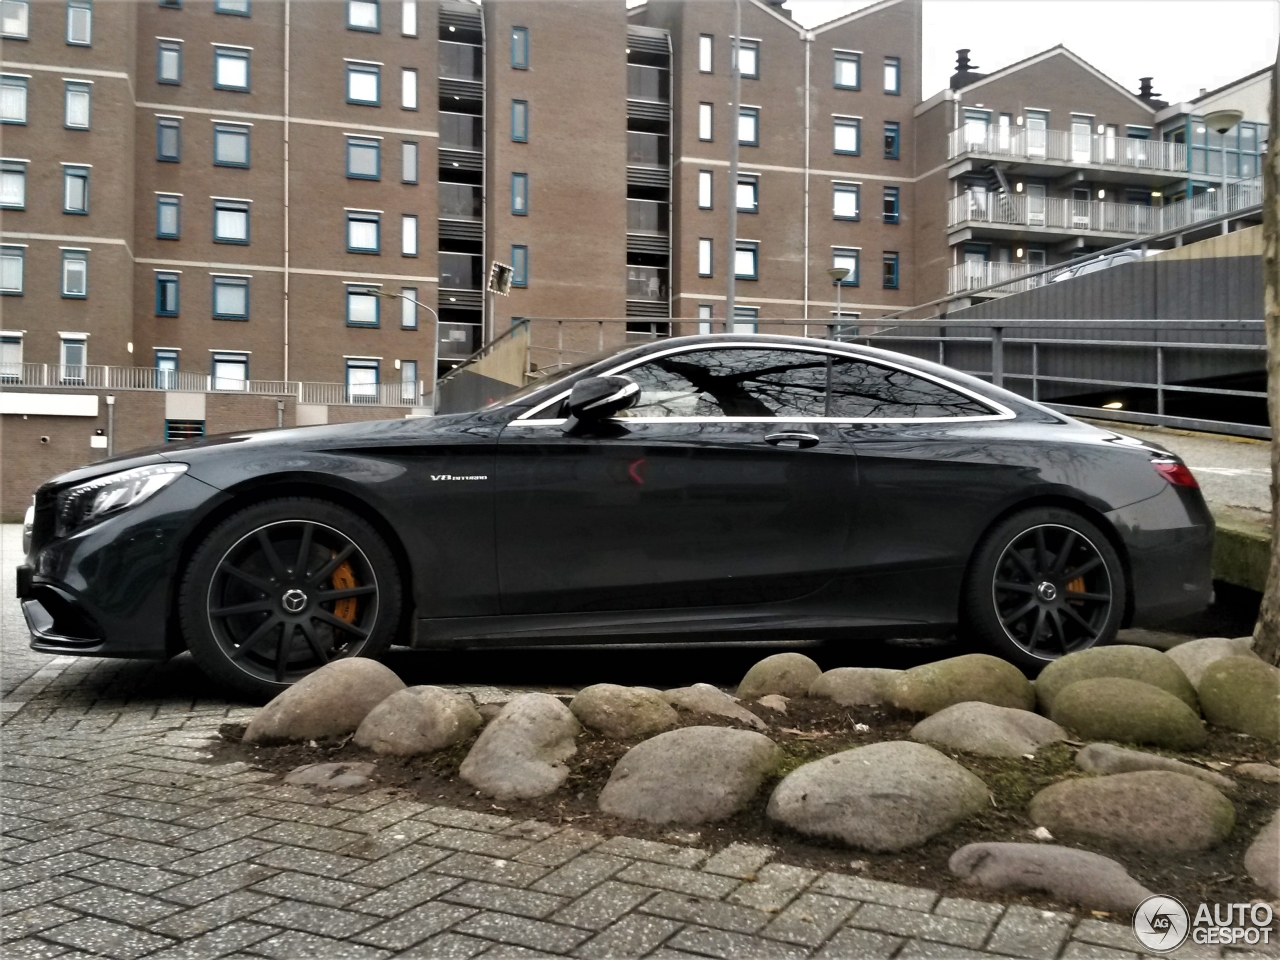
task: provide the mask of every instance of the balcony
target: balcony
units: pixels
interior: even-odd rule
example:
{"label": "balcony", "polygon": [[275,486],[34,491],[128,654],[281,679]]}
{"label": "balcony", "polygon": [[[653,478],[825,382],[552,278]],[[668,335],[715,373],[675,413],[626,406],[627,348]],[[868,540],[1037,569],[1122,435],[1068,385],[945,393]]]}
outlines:
{"label": "balcony", "polygon": [[632,166],[651,166],[667,168],[669,160],[669,136],[662,134],[655,134],[633,131],[627,131],[627,165]]}
{"label": "balcony", "polygon": [[477,221],[481,219],[483,211],[482,198],[482,188],[474,185],[448,182],[440,182],[439,187],[439,217],[443,219]]}
{"label": "balcony", "polygon": [[626,299],[629,300],[666,303],[668,297],[668,268],[633,265],[627,265],[627,286]]}
{"label": "balcony", "polygon": [[984,127],[964,127],[949,134],[948,160],[966,157],[1006,161],[1029,174],[1039,167],[1051,172],[1061,172],[1062,167],[1087,167],[1120,174],[1159,175],[1185,175],[1188,170],[1187,151],[1185,144],[1052,130],[1038,131]]}
{"label": "balcony", "polygon": [[666,68],[637,64],[628,64],[627,69],[628,87],[627,96],[628,100],[646,101],[665,104],[670,102],[670,75]]}
{"label": "balcony", "polygon": [[482,79],[482,68],[483,64],[481,48],[477,46],[447,41],[439,41],[439,78],[445,79],[479,83]]}
{"label": "balcony", "polygon": [[1008,283],[998,289],[984,292],[988,296],[999,296],[1027,291],[1046,282],[1052,274],[1042,274],[1036,277],[1023,279],[1030,272],[1043,269],[1043,265],[1017,262],[964,261],[948,269],[948,294],[959,294],[978,289],[997,283]]}
{"label": "balcony", "polygon": [[439,267],[439,287],[457,290],[481,290],[483,285],[483,261],[480,255],[441,251],[438,255]]}
{"label": "balcony", "polygon": [[439,119],[440,148],[473,152],[481,152],[483,144],[483,121],[481,117],[467,114],[440,112]]}
{"label": "balcony", "polygon": [[451,360],[466,359],[481,348],[481,324],[476,324],[444,321],[439,326],[439,334],[438,355],[441,360]]}
{"label": "balcony", "polygon": [[667,202],[627,198],[627,233],[635,234],[666,235],[669,231],[669,210]]}

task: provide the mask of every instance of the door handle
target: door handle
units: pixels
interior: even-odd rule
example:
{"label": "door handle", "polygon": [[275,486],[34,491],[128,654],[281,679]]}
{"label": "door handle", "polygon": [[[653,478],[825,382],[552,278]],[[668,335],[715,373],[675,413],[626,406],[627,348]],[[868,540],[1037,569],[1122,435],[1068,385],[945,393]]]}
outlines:
{"label": "door handle", "polygon": [[785,431],[766,435],[765,442],[775,446],[793,447],[800,449],[806,449],[817,445],[821,442],[818,436],[810,433],[794,431]]}

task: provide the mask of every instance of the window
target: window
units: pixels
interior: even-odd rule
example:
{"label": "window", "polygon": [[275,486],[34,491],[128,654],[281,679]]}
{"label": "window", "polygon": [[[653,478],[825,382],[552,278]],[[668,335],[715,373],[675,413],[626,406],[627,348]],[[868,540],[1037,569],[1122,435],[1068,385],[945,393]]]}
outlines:
{"label": "window", "polygon": [[170,239],[178,239],[180,235],[180,197],[174,196],[158,195],[157,200],[157,221],[156,234],[157,238]]}
{"label": "window", "polygon": [[735,249],[734,266],[736,279],[758,280],[758,243],[750,241],[738,241]]}
{"label": "window", "polygon": [[347,317],[346,321],[348,326],[378,326],[380,322],[380,300],[377,289],[365,286],[348,285],[346,289],[347,311]]}
{"label": "window", "polygon": [[25,248],[17,246],[2,246],[0,250],[0,294],[7,295],[21,295],[24,291],[24,272]]}
{"label": "window", "polygon": [[745,78],[759,78],[759,45],[758,41],[739,39],[738,44],[738,58],[740,74]]}
{"label": "window", "polygon": [[378,401],[379,363],[376,359],[347,359],[346,364],[346,383],[347,403],[374,403]]}
{"label": "window", "polygon": [[86,82],[66,82],[64,86],[64,127],[71,129],[77,129],[86,130],[90,128],[91,105],[91,85]]}
{"label": "window", "polygon": [[179,315],[179,275],[175,273],[155,273],[155,280],[156,289],[155,310],[157,316],[175,317]]}
{"label": "window", "polygon": [[347,212],[347,252],[379,254],[380,250],[380,214],[365,212]]}
{"label": "window", "polygon": [[166,162],[178,162],[180,158],[180,121],[176,119],[160,118],[157,121],[157,159]]}
{"label": "window", "polygon": [[511,194],[510,207],[512,215],[523,216],[528,215],[528,175],[524,173],[511,173]]}
{"label": "window", "polygon": [[417,141],[403,141],[402,146],[401,164],[402,168],[402,183],[418,184],[418,162],[419,146]]}
{"label": "window", "polygon": [[67,0],[66,13],[66,42],[70,45],[90,46],[92,41],[92,0]]}
{"label": "window", "polygon": [[835,55],[835,71],[834,84],[836,88],[858,90],[861,84],[861,55],[855,52],[837,51]]}
{"label": "window", "polygon": [[835,358],[831,364],[830,381],[829,416],[841,418],[932,418],[991,415],[992,411],[983,404],[942,384],[905,371],[855,358]]}
{"label": "window", "polygon": [[13,39],[27,39],[29,34],[29,0],[1,0],[0,5],[0,36]]}
{"label": "window", "polygon": [[182,9],[182,0],[158,0],[159,6],[174,9]]}
{"label": "window", "polygon": [[887,186],[883,190],[883,222],[898,224],[900,215],[900,188]]}
{"label": "window", "polygon": [[527,287],[529,282],[529,254],[527,245],[513,245],[511,249],[512,286],[519,287]]}
{"label": "window", "polygon": [[[621,416],[629,417],[729,417],[807,419],[826,415],[828,354],[816,352],[750,348],[699,349],[667,356],[627,369],[626,376],[638,384],[641,392],[636,404]],[[753,328],[759,313],[754,308],[745,308],[739,317]]]}
{"label": "window", "polygon": [[249,244],[249,204],[244,202],[214,199],[214,242],[222,243]]}
{"label": "window", "polygon": [[351,103],[376,106],[380,104],[380,67],[375,64],[347,62],[347,101]]}
{"label": "window", "polygon": [[519,26],[513,26],[511,36],[511,43],[510,60],[512,68],[525,70],[529,68],[529,32],[527,27]]}
{"label": "window", "polygon": [[[183,442],[201,439],[205,436],[205,421],[198,420],[165,419],[165,442]],[[158,379],[165,379],[168,383],[168,374],[162,368],[157,367]]]}
{"label": "window", "polygon": [[884,90],[885,94],[898,95],[901,91],[901,62],[899,57],[886,57],[884,63]]}
{"label": "window", "polygon": [[380,156],[381,140],[375,139],[347,137],[347,168],[346,173],[348,178],[376,180],[380,179]]}
{"label": "window", "polygon": [[237,354],[215,353],[212,360],[212,386],[214,390],[246,390],[248,377],[248,356],[244,354]]}
{"label": "window", "polygon": [[899,255],[895,252],[884,252],[883,257],[883,288],[888,289],[899,289]]}
{"label": "window", "polygon": [[27,119],[28,81],[25,77],[0,75],[0,123],[15,124],[25,124]]}
{"label": "window", "polygon": [[836,118],[834,122],[834,153],[839,154],[856,155],[860,154],[860,120],[855,118]]}
{"label": "window", "polygon": [[699,36],[699,71],[703,73],[713,73],[713,53],[714,39],[712,35],[703,34]]}
{"label": "window", "polygon": [[87,341],[82,337],[66,337],[61,340],[60,353],[60,360],[62,368],[62,380],[67,381],[77,381],[81,382],[85,379],[87,360]]}
{"label": "window", "polygon": [[890,122],[886,121],[884,124],[884,154],[885,158],[898,159],[900,151],[900,124],[897,122]]}
{"label": "window", "polygon": [[709,277],[713,275],[713,241],[708,238],[700,238],[698,242],[698,275],[704,277]]}
{"label": "window", "polygon": [[249,320],[249,279],[244,277],[213,276],[213,315],[214,319]]}
{"label": "window", "polygon": [[159,41],[157,59],[157,79],[160,84],[181,84],[182,64],[182,43],[174,41]]}
{"label": "window", "polygon": [[2,335],[0,339],[0,381],[17,381],[21,379],[23,371],[23,337],[19,335]]}
{"label": "window", "polygon": [[224,47],[215,47],[214,54],[215,61],[214,80],[215,89],[247,92],[250,87],[249,60],[249,51],[245,49]]}
{"label": "window", "polygon": [[850,272],[843,280],[837,282],[842,286],[859,286],[860,249],[852,248],[833,248],[832,268],[845,268]]}
{"label": "window", "polygon": [[[172,389],[176,387],[179,362],[179,353],[175,350],[155,350],[154,355],[154,366],[156,378],[156,386],[160,389]],[[166,421],[176,423],[189,422],[200,423],[202,436],[203,432],[203,421]]]}
{"label": "window", "polygon": [[26,165],[18,163],[0,163],[0,208],[17,209],[25,209]]}
{"label": "window", "polygon": [[403,359],[400,363],[401,377],[401,403],[416,403],[419,397],[418,384],[418,365],[416,361]]}
{"label": "window", "polygon": [[527,101],[513,100],[511,108],[511,139],[515,142],[527,142],[529,137],[529,113]]}
{"label": "window", "polygon": [[833,188],[833,218],[840,220],[858,220],[860,216],[860,186],[855,184],[834,183]]}
{"label": "window", "polygon": [[753,334],[757,332],[758,328],[759,309],[754,307],[735,306],[733,322],[728,332],[735,333]]}
{"label": "window", "polygon": [[741,107],[738,125],[738,136],[739,144],[744,145],[759,146],[759,109],[752,107]]}
{"label": "window", "polygon": [[704,170],[698,172],[698,205],[700,209],[713,209],[713,172]]}
{"label": "window", "polygon": [[214,13],[242,16],[246,17],[250,15],[250,0],[215,0]]}
{"label": "window", "polygon": [[699,103],[698,128],[699,141],[711,141],[713,138],[713,105],[710,103]]}
{"label": "window", "polygon": [[220,166],[249,167],[250,151],[249,146],[250,128],[243,126],[224,124],[214,124],[214,164]]}
{"label": "window", "polygon": [[418,308],[416,302],[418,298],[418,287],[405,287],[400,289],[400,325],[402,329],[418,329]]}
{"label": "window", "polygon": [[348,29],[376,32],[380,31],[380,12],[378,0],[347,0],[347,25]]}
{"label": "window", "polygon": [[402,215],[402,256],[413,257],[418,256],[418,217],[414,215]]}
{"label": "window", "polygon": [[85,167],[73,166],[63,166],[63,210],[65,214],[87,215],[89,211],[89,169]]}
{"label": "window", "polygon": [[759,180],[755,177],[740,177],[738,182],[736,199],[737,209],[741,212],[758,213],[759,207]]}
{"label": "window", "polygon": [[416,0],[404,0],[401,6],[402,12],[402,19],[401,30],[402,36],[413,37],[418,36],[418,13]]}
{"label": "window", "polygon": [[401,72],[402,79],[401,90],[401,103],[402,109],[411,110],[418,110],[418,70],[411,68],[403,68]]}
{"label": "window", "polygon": [[65,298],[87,298],[87,281],[88,255],[87,251],[64,250],[62,258],[62,288],[61,295]]}
{"label": "window", "polygon": [[697,310],[697,315],[699,319],[698,328],[698,334],[703,335],[712,333],[712,327],[713,309],[711,305],[707,304],[699,304]]}

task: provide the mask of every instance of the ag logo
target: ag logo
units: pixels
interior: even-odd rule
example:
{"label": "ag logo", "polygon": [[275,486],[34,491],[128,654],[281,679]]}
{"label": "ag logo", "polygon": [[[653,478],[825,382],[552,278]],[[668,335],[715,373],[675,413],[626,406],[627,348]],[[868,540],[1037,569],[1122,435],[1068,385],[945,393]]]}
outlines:
{"label": "ag logo", "polygon": [[1166,953],[1179,947],[1187,939],[1189,928],[1189,915],[1186,909],[1177,899],[1162,895],[1154,895],[1142,901],[1135,910],[1132,923],[1134,934],[1145,949],[1157,953]]}

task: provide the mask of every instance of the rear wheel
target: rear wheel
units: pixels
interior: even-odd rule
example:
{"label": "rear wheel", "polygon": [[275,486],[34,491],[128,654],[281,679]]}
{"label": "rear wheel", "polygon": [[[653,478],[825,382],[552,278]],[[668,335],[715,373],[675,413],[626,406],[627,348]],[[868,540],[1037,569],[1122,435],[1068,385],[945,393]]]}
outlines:
{"label": "rear wheel", "polygon": [[1011,515],[987,533],[976,550],[966,580],[963,617],[971,635],[1026,671],[1036,673],[1047,663],[1066,654],[1113,641],[1125,615],[1126,575],[1115,547],[1096,525],[1073,511],[1056,507],[1037,507]]}
{"label": "rear wheel", "polygon": [[394,558],[383,539],[365,520],[345,508],[315,499],[276,499],[251,506],[221,523],[200,545],[187,567],[179,601],[182,626],[188,646],[200,667],[213,678],[255,696],[272,696],[334,659],[357,656],[378,657],[392,640],[400,617],[401,589]]}

